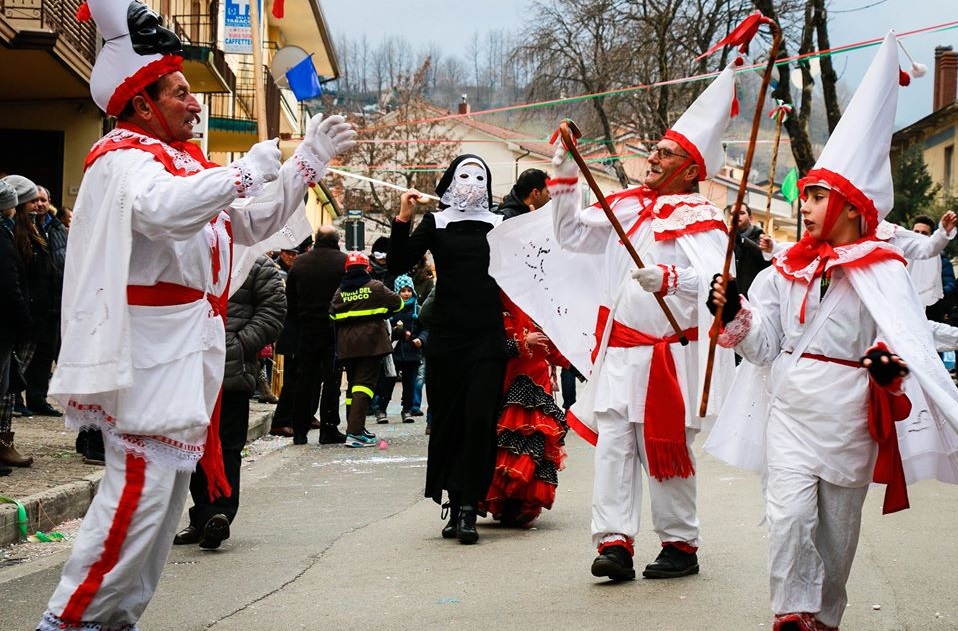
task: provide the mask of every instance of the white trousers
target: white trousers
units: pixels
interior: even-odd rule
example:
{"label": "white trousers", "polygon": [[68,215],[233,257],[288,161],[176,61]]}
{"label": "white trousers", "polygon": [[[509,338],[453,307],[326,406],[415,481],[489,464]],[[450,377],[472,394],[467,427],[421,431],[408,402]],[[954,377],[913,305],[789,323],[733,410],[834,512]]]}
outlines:
{"label": "white trousers", "polygon": [[42,631],[59,629],[59,623],[102,625],[103,631],[132,630],[152,598],[170,550],[189,490],[190,473],[172,470],[108,447],[106,454],[106,470],[96,495],[82,522],[71,554],[38,629]]}
{"label": "white trousers", "polygon": [[[696,480],[694,475],[688,478],[674,477],[660,482],[648,475],[647,460],[643,434],[644,424],[630,422],[616,412],[596,413],[598,436],[595,454],[592,514],[592,539],[596,546],[621,534],[633,540],[639,531],[642,496],[642,471],[644,467],[648,479],[653,528],[662,542],[682,542],[695,547],[699,547],[699,523],[696,510]],[[686,435],[690,459],[695,463],[691,448],[698,430],[687,428]]]}
{"label": "white trousers", "polygon": [[859,539],[862,508],[869,487],[842,487],[831,484],[811,474],[777,468],[769,468],[767,486],[767,520],[769,531],[769,562],[771,605],[774,614],[809,612],[827,626],[839,627],[847,602],[846,586]]}

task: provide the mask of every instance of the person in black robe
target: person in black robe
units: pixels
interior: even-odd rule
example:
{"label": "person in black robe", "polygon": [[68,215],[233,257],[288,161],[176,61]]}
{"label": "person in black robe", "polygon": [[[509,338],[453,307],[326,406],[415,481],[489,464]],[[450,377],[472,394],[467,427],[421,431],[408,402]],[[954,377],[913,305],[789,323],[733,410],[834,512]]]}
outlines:
{"label": "person in black robe", "polygon": [[423,349],[427,360],[426,391],[433,417],[428,452],[425,496],[441,504],[444,489],[448,494],[449,521],[441,532],[444,538],[456,538],[465,545],[477,542],[476,505],[485,497],[492,480],[496,454],[496,430],[507,356],[499,285],[488,275],[489,255],[487,234],[503,217],[490,211],[492,203],[490,170],[478,156],[467,154],[455,158],[440,180],[435,193],[441,198],[439,213],[427,213],[413,232],[410,221],[420,194],[412,189],[403,194],[400,213],[392,224],[388,256],[389,268],[402,273],[417,263],[428,249],[432,254],[436,271],[436,283],[429,341]]}

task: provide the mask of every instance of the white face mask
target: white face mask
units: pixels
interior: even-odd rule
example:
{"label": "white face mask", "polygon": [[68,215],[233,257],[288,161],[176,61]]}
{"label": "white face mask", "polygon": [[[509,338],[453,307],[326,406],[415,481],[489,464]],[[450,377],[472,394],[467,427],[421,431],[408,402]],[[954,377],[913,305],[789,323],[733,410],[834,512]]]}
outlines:
{"label": "white face mask", "polygon": [[442,203],[447,205],[451,208],[464,212],[471,209],[489,210],[488,191],[488,176],[484,167],[479,163],[472,161],[466,161],[459,165],[456,170],[452,182],[443,194],[441,198]]}

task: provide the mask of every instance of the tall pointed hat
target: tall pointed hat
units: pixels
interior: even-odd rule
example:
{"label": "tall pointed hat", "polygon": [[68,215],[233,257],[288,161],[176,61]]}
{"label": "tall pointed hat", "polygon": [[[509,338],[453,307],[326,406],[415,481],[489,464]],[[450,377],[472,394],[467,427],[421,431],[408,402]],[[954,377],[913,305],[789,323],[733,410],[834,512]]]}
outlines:
{"label": "tall pointed hat", "polygon": [[181,50],[180,39],[171,31],[162,27],[162,19],[145,4],[136,0],[88,0],[78,9],[77,18],[84,21],[92,17],[105,41],[98,55],[91,74],[90,87],[92,97],[101,110],[112,116],[119,115],[131,98],[164,75],[180,70],[182,66],[182,57],[172,54]]}
{"label": "tall pointed hat", "polygon": [[673,126],[665,133],[664,138],[675,141],[686,151],[699,167],[699,180],[705,180],[715,176],[724,164],[725,153],[721,140],[732,116],[737,114],[737,101],[735,97],[735,67],[741,63],[737,60],[727,66],[699,96]]}
{"label": "tall pointed hat", "polygon": [[[891,30],[886,36],[869,68],[812,170],[798,183],[803,195],[806,186],[819,186],[838,191],[846,200],[860,211],[865,221],[865,233],[871,233],[892,209],[894,198],[889,152],[894,125],[899,87],[909,83],[910,77],[900,68],[895,34]],[[913,71],[917,77],[921,74],[914,64]]]}

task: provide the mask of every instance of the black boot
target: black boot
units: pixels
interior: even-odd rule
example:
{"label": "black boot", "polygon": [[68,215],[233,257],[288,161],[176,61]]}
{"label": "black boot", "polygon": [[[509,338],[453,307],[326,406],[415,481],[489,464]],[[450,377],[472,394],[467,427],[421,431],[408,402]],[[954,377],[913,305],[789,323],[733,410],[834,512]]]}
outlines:
{"label": "black boot", "polygon": [[457,537],[458,531],[458,523],[460,508],[458,504],[453,504],[451,499],[450,501],[442,505],[443,512],[442,515],[445,518],[448,514],[448,521],[442,530],[442,537],[446,539],[452,539]]}
{"label": "black boot", "polygon": [[696,553],[685,552],[674,546],[665,544],[654,562],[646,566],[643,572],[643,577],[652,579],[681,577],[700,573]]}
{"label": "black boot", "polygon": [[457,530],[458,529],[457,535],[461,544],[473,544],[478,541],[479,535],[476,529],[476,521],[477,517],[475,507],[470,505],[465,505],[460,508]]}
{"label": "black boot", "polygon": [[591,569],[592,575],[598,577],[607,577],[613,581],[634,580],[636,575],[634,569],[632,556],[624,546],[618,545],[611,545],[604,548],[602,552],[594,559]]}

